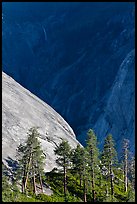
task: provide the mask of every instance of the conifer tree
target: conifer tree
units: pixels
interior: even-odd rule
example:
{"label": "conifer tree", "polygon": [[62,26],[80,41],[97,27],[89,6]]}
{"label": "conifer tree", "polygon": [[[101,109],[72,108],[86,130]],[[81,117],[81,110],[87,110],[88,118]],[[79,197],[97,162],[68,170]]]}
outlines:
{"label": "conifer tree", "polygon": [[86,149],[88,153],[88,159],[89,169],[91,177],[92,189],[93,202],[97,201],[96,200],[96,190],[95,192],[96,179],[99,172],[99,151],[97,147],[97,138],[93,130],[91,129],[90,128],[87,134],[88,136],[87,140],[87,144]]}
{"label": "conifer tree", "polygon": [[124,139],[123,142],[123,163],[124,167],[123,165],[124,171],[124,191],[127,192],[128,184],[128,161],[129,149],[128,151],[129,145],[129,140],[128,139]]}
{"label": "conifer tree", "polygon": [[114,176],[113,168],[117,163],[117,153],[114,146],[114,142],[113,138],[111,134],[109,134],[105,139],[104,146],[103,148],[101,160],[102,160],[102,164],[107,168],[108,172],[108,176],[110,179],[111,193],[112,199],[114,195],[114,184],[113,180]]}
{"label": "conifer tree", "polygon": [[43,169],[44,163],[44,159],[43,152],[41,148],[40,143],[38,140],[38,138],[40,135],[37,129],[38,128],[32,127],[34,128],[30,128],[28,133],[28,137],[25,144],[20,144],[17,150],[17,155],[19,163],[18,175],[21,175],[22,181],[22,190],[23,194],[26,190],[28,181],[29,179],[31,184],[32,182],[33,184],[33,190],[35,194],[36,192],[36,178],[38,178],[41,186],[42,191],[43,191],[42,180]]}
{"label": "conifer tree", "polygon": [[87,152],[86,148],[84,148],[83,161],[83,177],[84,191],[84,202],[87,202],[87,197],[88,187],[89,173],[89,165],[88,161],[89,155],[88,150]]}
{"label": "conifer tree", "polygon": [[131,179],[131,181],[133,189],[135,189],[135,156],[132,156],[131,161],[130,159],[129,172]]}
{"label": "conifer tree", "polygon": [[84,202],[87,202],[87,183],[89,175],[88,172],[88,153],[86,149],[82,147],[78,144],[75,150],[72,151],[72,157],[73,169],[79,174],[80,182],[80,187],[82,187],[82,180],[83,182],[83,194]]}
{"label": "conifer tree", "polygon": [[54,151],[57,156],[58,154],[58,159],[57,157],[56,162],[59,166],[63,167],[64,181],[63,180],[64,186],[64,197],[66,201],[67,184],[67,170],[70,165],[71,159],[71,148],[68,142],[69,141],[62,140],[62,142],[58,145],[60,146],[55,147],[55,150]]}
{"label": "conifer tree", "polygon": [[85,158],[84,157],[84,148],[82,147],[78,144],[76,148],[76,150],[75,148],[72,152],[72,156],[73,170],[76,172],[78,172],[80,181],[80,188],[82,185],[82,178],[84,166],[83,168],[83,162]]}

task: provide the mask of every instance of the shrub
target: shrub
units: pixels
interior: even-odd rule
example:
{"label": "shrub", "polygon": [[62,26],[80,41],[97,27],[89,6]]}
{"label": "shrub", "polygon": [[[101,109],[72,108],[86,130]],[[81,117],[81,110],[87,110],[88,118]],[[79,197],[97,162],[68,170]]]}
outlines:
{"label": "shrub", "polygon": [[36,197],[37,199],[48,202],[52,202],[52,200],[51,196],[45,195],[47,194],[38,194]]}

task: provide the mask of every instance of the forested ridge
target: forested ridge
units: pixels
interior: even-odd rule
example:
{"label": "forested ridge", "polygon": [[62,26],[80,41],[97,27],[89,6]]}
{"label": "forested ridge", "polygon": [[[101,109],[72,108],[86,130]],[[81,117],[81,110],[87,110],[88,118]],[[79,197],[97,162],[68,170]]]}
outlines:
{"label": "forested ridge", "polygon": [[[44,164],[46,161],[46,155],[43,153],[39,139],[40,134],[37,127],[34,127],[29,129],[26,142],[18,146],[16,155],[17,165],[11,175],[6,167],[3,163],[2,170],[2,201],[5,202],[74,202],[135,202],[135,157],[129,150],[130,141],[125,138],[123,140],[122,153],[119,157],[115,148],[115,142],[112,135],[108,134],[105,139],[103,148],[101,151],[98,147],[99,141],[98,143],[97,137],[91,128],[87,133],[86,147],[78,146],[74,149],[72,149],[67,141],[62,139],[60,143],[56,145],[54,152],[57,157],[56,162],[59,168],[55,168],[50,172],[44,172]],[[46,191],[47,186],[51,193],[47,195]]]}

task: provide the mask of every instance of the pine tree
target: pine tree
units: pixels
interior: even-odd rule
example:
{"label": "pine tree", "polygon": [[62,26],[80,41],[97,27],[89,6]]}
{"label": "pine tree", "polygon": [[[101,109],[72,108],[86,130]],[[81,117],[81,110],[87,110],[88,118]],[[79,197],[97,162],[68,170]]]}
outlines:
{"label": "pine tree", "polygon": [[93,130],[91,129],[90,128],[87,134],[88,136],[87,140],[87,144],[86,149],[88,153],[88,159],[89,169],[91,177],[92,189],[93,202],[97,201],[96,200],[96,193],[95,188],[97,175],[99,174],[99,149],[97,147],[97,138]]}
{"label": "pine tree", "polygon": [[105,139],[105,141],[103,149],[101,158],[102,162],[103,165],[107,168],[108,172],[108,176],[110,179],[110,183],[111,193],[112,199],[114,195],[114,184],[113,180],[114,176],[113,168],[117,163],[117,153],[114,146],[114,142],[113,138],[111,134],[109,134]]}
{"label": "pine tree", "polygon": [[75,172],[79,174],[80,182],[80,187],[82,187],[82,180],[83,182],[83,194],[84,202],[87,202],[87,184],[89,175],[88,172],[88,163],[87,159],[88,157],[88,153],[85,148],[82,147],[78,144],[75,150],[72,151],[72,157],[73,169]]}
{"label": "pine tree", "polygon": [[87,148],[84,148],[83,161],[83,176],[84,190],[84,202],[87,202],[87,197],[88,187],[89,173],[89,166],[88,161],[89,155],[87,150],[85,149]]}
{"label": "pine tree", "polygon": [[128,139],[124,139],[123,142],[123,163],[124,167],[123,165],[124,169],[124,191],[127,192],[128,184],[128,174],[127,176],[128,172],[128,161],[129,149],[128,151],[129,145],[129,140]]}
{"label": "pine tree", "polygon": [[68,142],[69,141],[62,140],[62,142],[58,145],[60,146],[55,147],[55,151],[54,149],[55,155],[56,155],[60,156],[56,159],[56,163],[60,166],[63,167],[64,181],[63,180],[64,186],[64,197],[66,201],[67,184],[67,170],[70,165],[71,159],[71,148]]}
{"label": "pine tree", "polygon": [[78,173],[80,181],[80,188],[82,185],[82,178],[84,166],[83,167],[84,155],[84,148],[82,147],[78,144],[76,148],[76,150],[75,148],[72,152],[72,156],[73,170],[77,173]]}
{"label": "pine tree", "polygon": [[32,182],[33,184],[33,190],[35,194],[36,192],[36,178],[39,178],[39,181],[41,186],[42,192],[43,190],[42,182],[42,178],[41,178],[43,173],[44,159],[43,152],[41,149],[40,143],[38,140],[38,138],[40,135],[37,129],[38,128],[32,127],[34,128],[30,128],[28,133],[28,137],[25,144],[20,144],[17,150],[17,155],[19,163],[18,176],[21,176],[22,180],[22,190],[23,194],[26,190],[28,181],[29,179],[31,184]]}
{"label": "pine tree", "polygon": [[132,156],[131,161],[130,159],[129,172],[131,179],[130,177],[132,185],[133,189],[135,189],[135,156]]}

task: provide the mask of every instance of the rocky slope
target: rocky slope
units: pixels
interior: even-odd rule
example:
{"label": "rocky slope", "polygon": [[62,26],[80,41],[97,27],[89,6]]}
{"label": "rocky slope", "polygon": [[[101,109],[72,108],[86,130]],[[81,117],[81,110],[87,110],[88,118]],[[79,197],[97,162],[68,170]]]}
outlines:
{"label": "rocky slope", "polygon": [[[33,3],[25,4],[3,3],[3,37],[2,41],[3,57],[3,70],[15,79],[21,84],[46,102],[62,115],[65,120],[70,124],[76,134],[79,141],[83,144],[85,144],[86,133],[89,128],[93,128],[97,134],[99,141],[106,136],[106,133],[111,132],[116,141],[121,141],[124,136],[130,137],[133,143],[134,137],[134,56],[129,66],[126,66],[126,60],[128,64],[128,57],[134,48],[134,38],[135,34],[134,17],[134,3],[124,2],[103,2],[71,3],[67,3]],[[125,70],[125,82],[123,82],[123,73],[121,67]],[[112,114],[111,102],[115,103]],[[127,104],[131,104],[131,108],[127,111]],[[124,87],[118,88],[117,83]],[[125,126],[125,120],[130,124]],[[118,99],[121,95],[120,104]],[[119,115],[115,113],[118,109]]]}
{"label": "rocky slope", "polygon": [[106,135],[111,132],[114,137],[115,137],[115,141],[117,145],[118,151],[120,153],[122,149],[121,150],[123,139],[126,138],[130,140],[130,149],[133,153],[135,150],[135,97],[135,90],[134,92],[135,86],[135,53],[133,49],[126,57],[122,63],[120,67],[117,75],[115,79],[112,87],[110,90],[109,97],[106,96],[107,100],[106,102],[106,106],[103,110],[93,128],[97,131],[96,132],[100,139],[100,143],[102,143],[104,134]]}
{"label": "rocky slope", "polygon": [[48,105],[30,92],[17,83],[17,82],[10,77],[4,73],[2,73],[2,158],[5,163],[10,164],[16,159],[15,154],[16,156],[16,149],[19,144],[25,141],[28,129],[35,126],[39,127],[39,131],[41,135],[40,140],[43,149],[46,156],[45,170],[48,171],[52,170],[52,168],[56,166],[55,161],[55,156],[53,150],[55,147],[55,143],[58,145],[62,138],[68,141],[72,148],[75,148],[78,142],[72,129],[58,113]]}

